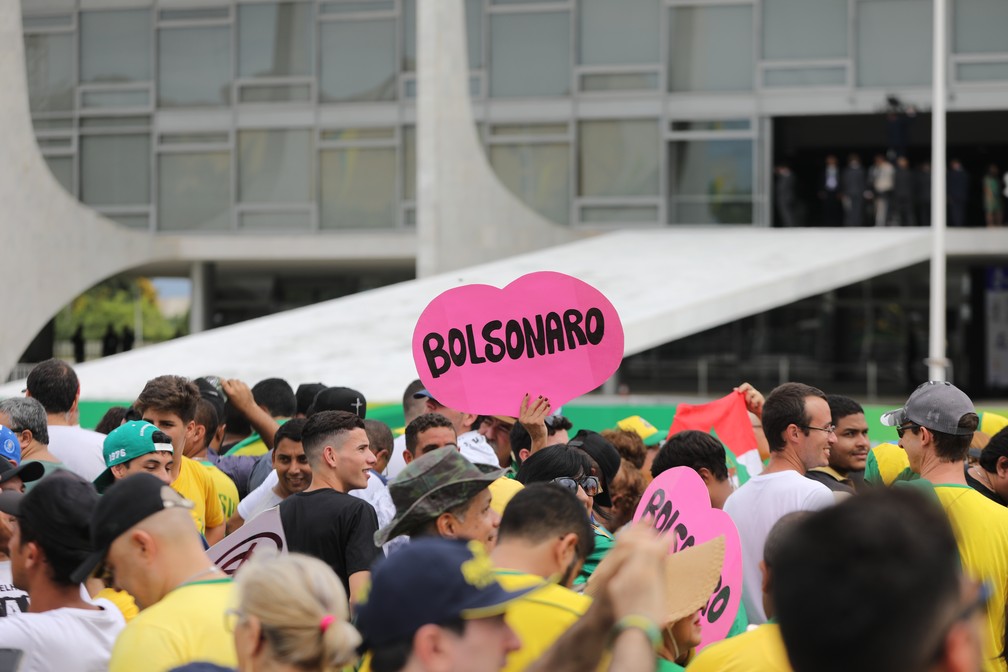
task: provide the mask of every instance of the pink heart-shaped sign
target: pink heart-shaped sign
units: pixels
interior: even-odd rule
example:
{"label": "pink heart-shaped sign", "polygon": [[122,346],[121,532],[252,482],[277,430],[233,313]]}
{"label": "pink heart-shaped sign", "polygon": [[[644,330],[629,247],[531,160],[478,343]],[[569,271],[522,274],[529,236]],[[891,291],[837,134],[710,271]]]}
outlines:
{"label": "pink heart-shaped sign", "polygon": [[720,510],[711,508],[708,490],[699,475],[690,467],[675,467],[659,474],[644,492],[634,516],[634,521],[643,520],[670,538],[670,553],[723,536],[725,540],[725,557],[720,580],[703,611],[701,618],[702,639],[699,649],[725,638],[731,627],[738,611],[742,593],[742,560],[740,540],[735,524],[727,514]]}
{"label": "pink heart-shaped sign", "polygon": [[624,333],[615,307],[597,289],[576,278],[556,272],[545,271],[524,275],[502,289],[487,285],[473,284],[447,290],[435,298],[420,315],[412,339],[413,357],[421,380],[437,402],[459,411],[480,414],[518,416],[522,397],[529,392],[549,398],[553,409],[600,386],[617,370],[624,353]]}

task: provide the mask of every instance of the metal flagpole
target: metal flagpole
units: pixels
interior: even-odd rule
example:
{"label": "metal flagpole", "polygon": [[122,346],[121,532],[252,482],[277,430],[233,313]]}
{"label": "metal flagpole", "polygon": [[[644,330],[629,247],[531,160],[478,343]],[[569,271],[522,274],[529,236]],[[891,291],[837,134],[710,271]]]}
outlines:
{"label": "metal flagpole", "polygon": [[945,381],[948,363],[945,352],[946,334],[946,251],[945,247],[946,229],[946,118],[945,111],[946,21],[946,0],[933,0],[933,58],[932,91],[932,201],[931,217],[932,245],[930,264],[930,314],[928,367],[930,380]]}

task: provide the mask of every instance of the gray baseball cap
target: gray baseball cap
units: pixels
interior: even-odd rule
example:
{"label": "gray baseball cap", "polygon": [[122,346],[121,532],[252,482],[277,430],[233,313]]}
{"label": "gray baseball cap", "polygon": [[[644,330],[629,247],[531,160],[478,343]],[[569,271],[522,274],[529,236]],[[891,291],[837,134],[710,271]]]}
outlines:
{"label": "gray baseball cap", "polygon": [[935,431],[953,435],[970,435],[974,431],[959,428],[959,422],[964,415],[976,412],[973,403],[965,393],[950,383],[939,381],[930,381],[922,384],[911,394],[904,407],[884,413],[881,417],[882,424],[895,427],[911,422]]}

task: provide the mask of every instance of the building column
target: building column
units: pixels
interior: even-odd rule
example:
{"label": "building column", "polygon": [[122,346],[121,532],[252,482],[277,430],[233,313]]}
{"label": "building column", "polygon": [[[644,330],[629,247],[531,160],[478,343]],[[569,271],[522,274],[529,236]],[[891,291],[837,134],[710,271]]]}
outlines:
{"label": "building column", "polygon": [[210,319],[214,272],[214,265],[209,262],[194,262],[191,267],[190,278],[192,284],[189,323],[189,330],[191,334],[202,332],[210,327]]}

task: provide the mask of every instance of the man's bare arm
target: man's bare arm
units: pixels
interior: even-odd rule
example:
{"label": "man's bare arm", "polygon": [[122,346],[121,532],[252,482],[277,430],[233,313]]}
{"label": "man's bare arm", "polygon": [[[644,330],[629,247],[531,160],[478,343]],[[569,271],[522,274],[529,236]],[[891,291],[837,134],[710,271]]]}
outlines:
{"label": "man's bare arm", "polygon": [[260,436],[267,449],[272,449],[274,436],[279,427],[279,425],[268,412],[261,408],[255,401],[250,388],[243,381],[236,379],[221,380],[222,387],[229,400],[248,420],[250,424]]}

